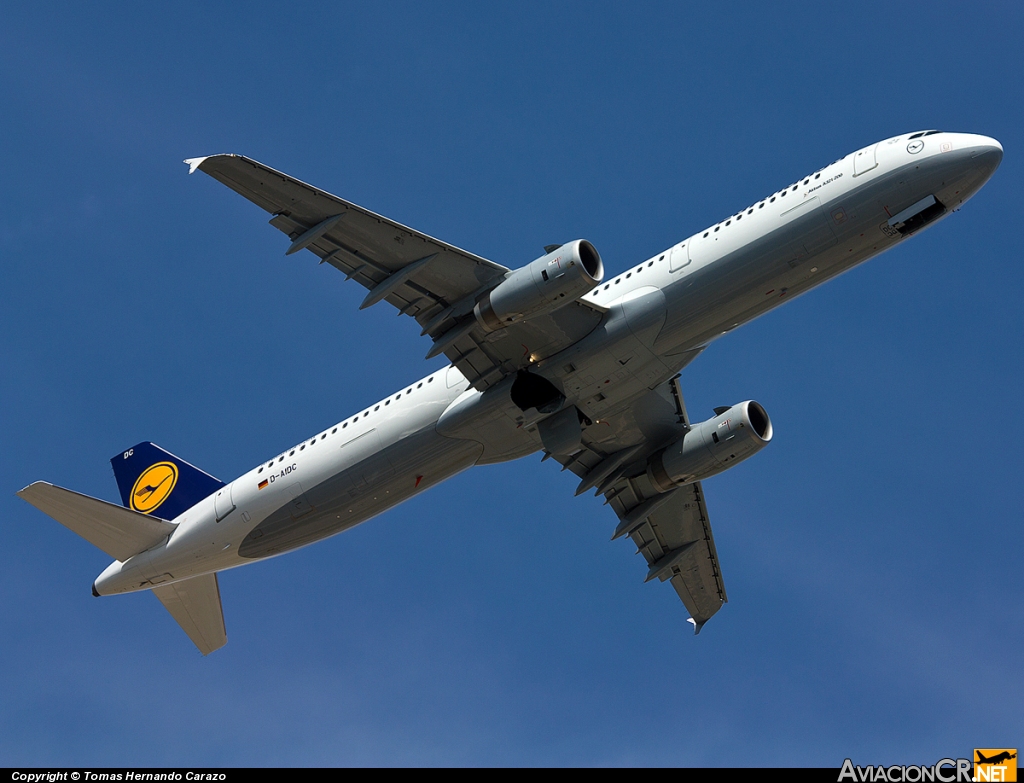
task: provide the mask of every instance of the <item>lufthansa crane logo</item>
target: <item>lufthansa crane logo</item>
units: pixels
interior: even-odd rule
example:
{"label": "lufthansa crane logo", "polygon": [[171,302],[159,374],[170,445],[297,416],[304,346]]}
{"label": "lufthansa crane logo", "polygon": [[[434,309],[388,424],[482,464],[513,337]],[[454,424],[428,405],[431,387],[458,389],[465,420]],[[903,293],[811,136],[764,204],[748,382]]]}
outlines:
{"label": "lufthansa crane logo", "polygon": [[130,495],[131,509],[147,514],[158,508],[167,498],[174,488],[178,479],[178,471],[177,466],[170,462],[159,462],[146,469],[135,482]]}

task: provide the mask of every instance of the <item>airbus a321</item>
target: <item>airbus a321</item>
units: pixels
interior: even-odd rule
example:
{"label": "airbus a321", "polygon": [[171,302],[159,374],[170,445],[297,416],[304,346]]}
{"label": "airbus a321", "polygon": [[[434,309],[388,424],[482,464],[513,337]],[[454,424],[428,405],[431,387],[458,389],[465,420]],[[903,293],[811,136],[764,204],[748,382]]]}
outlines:
{"label": "airbus a321", "polygon": [[689,419],[678,381],[680,371],[720,336],[893,246],[955,211],[982,187],[1002,161],[1002,146],[991,137],[931,130],[891,137],[845,156],[606,281],[599,251],[586,239],[548,247],[540,258],[512,270],[368,211],[243,156],[219,155],[186,160],[191,172],[202,171],[256,204],[289,239],[288,255],[306,250],[368,290],[361,307],[390,306],[414,320],[431,343],[427,358],[444,354],[452,363],[252,468],[228,485],[150,442],[139,443],[111,459],[123,506],[38,481],[17,494],[115,559],[92,584],[96,597],[151,589],[204,655],[227,643],[216,572],[275,556],[346,530],[472,466],[511,460],[540,451],[580,477],[577,494],[592,490],[604,497],[618,519],[611,538],[630,538],[647,562],[646,580],[668,581],[682,600],[696,632],[728,601],[701,483],[767,447],[774,435],[767,411],[752,399],[719,409],[705,422]]}

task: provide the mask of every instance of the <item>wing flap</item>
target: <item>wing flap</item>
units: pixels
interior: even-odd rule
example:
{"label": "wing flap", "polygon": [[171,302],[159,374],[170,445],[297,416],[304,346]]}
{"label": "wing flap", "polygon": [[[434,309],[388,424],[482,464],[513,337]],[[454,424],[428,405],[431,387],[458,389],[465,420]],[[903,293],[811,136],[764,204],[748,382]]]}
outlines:
{"label": "wing flap", "polygon": [[213,573],[195,577],[156,587],[152,591],[204,656],[225,645],[227,640],[217,574]]}
{"label": "wing flap", "polygon": [[158,544],[172,533],[176,524],[44,482],[36,482],[16,493],[22,498],[117,560],[124,562],[133,556]]}

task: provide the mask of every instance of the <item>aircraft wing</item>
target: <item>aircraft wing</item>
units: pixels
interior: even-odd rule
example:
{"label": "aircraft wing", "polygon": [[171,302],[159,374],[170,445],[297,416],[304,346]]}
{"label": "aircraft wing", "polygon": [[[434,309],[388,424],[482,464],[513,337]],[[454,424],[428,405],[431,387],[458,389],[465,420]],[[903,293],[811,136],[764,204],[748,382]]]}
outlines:
{"label": "aircraft wing", "polygon": [[563,466],[582,478],[576,494],[595,488],[603,495],[619,519],[613,538],[629,535],[648,564],[646,580],[670,581],[688,611],[696,634],[727,599],[702,488],[699,481],[665,493],[656,493],[644,471],[646,460],[651,453],[684,434],[689,424],[677,377],[648,393],[629,409],[611,417],[609,422],[589,427],[584,431],[583,449],[568,457],[553,455]]}
{"label": "aircraft wing", "polygon": [[[647,579],[669,580],[688,611],[696,633],[728,601],[700,481],[669,493],[667,502],[645,517],[644,522],[629,534],[649,565]],[[620,520],[624,520],[643,503],[629,480],[610,502]]]}
{"label": "aircraft wing", "polygon": [[307,249],[369,290],[360,308],[385,301],[416,320],[434,344],[427,358],[444,352],[476,389],[483,390],[534,360],[556,353],[580,339],[600,322],[604,309],[581,301],[567,306],[550,315],[537,317],[487,335],[476,325],[472,310],[478,297],[501,281],[510,270],[505,267],[414,230],[240,155],[225,154],[187,160],[191,172],[201,170],[273,215],[269,222],[292,240],[286,255]]}

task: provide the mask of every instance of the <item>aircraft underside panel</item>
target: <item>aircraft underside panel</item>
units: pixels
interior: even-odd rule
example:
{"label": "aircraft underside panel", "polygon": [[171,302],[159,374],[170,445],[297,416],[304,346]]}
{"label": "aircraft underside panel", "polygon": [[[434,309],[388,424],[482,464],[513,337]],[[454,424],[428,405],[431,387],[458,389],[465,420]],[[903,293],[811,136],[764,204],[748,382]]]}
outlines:
{"label": "aircraft underside panel", "polygon": [[278,554],[328,537],[365,521],[430,487],[475,464],[484,450],[476,441],[445,438],[428,429],[381,451],[322,482],[310,487],[303,486],[302,502],[298,507],[291,500],[254,527],[238,547],[238,555],[247,558],[260,558]]}

